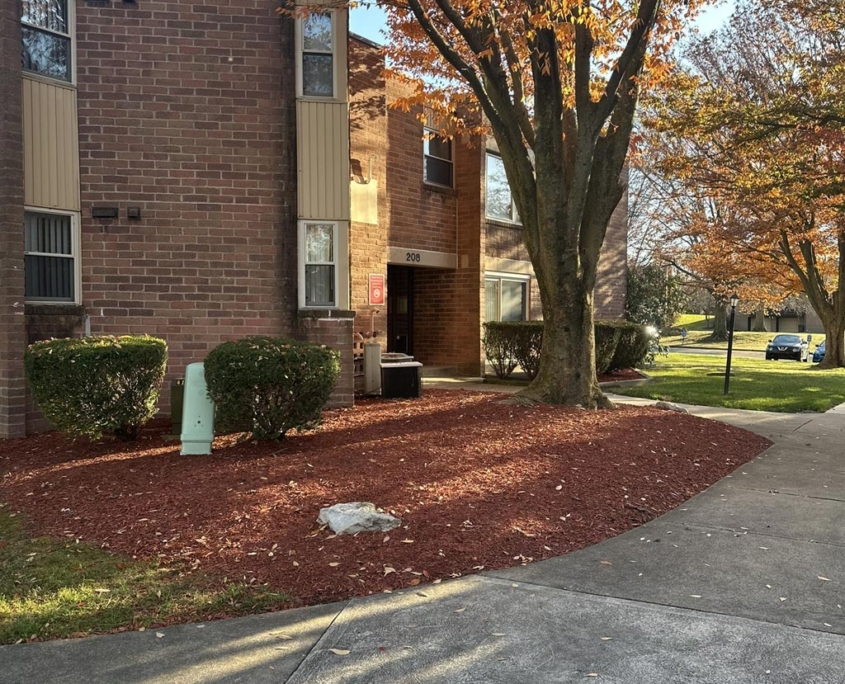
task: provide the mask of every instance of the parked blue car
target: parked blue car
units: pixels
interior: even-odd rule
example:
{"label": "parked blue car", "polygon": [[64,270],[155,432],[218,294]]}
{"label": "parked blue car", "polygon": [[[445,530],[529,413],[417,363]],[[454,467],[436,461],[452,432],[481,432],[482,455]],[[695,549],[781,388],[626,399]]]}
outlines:
{"label": "parked blue car", "polygon": [[813,363],[818,363],[824,360],[825,354],[825,341],[822,341],[816,348],[813,353],[812,358]]}

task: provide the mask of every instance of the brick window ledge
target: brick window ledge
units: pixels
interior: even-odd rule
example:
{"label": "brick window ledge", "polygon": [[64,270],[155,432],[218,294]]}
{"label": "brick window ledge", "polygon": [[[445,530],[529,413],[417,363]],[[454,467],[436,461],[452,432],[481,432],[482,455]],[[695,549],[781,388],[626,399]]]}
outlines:
{"label": "brick window ledge", "polygon": [[423,184],[423,190],[435,193],[443,194],[450,196],[455,197],[459,194],[456,189],[438,185],[425,182]]}
{"label": "brick window ledge", "polygon": [[39,303],[37,304],[25,304],[24,312],[26,316],[83,316],[86,312],[85,307],[81,305],[60,303],[52,304]]}
{"label": "brick window ledge", "polygon": [[354,319],[357,313],[353,310],[331,309],[299,309],[297,313],[299,319]]}

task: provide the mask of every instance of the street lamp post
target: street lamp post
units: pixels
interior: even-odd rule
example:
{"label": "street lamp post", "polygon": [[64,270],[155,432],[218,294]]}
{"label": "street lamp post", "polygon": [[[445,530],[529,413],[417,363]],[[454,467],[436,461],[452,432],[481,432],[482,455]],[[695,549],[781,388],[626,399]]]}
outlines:
{"label": "street lamp post", "polygon": [[729,325],[729,331],[727,355],[724,389],[724,394],[727,395],[729,391],[730,373],[731,369],[732,351],[733,340],[734,332],[735,314],[739,299],[738,295],[735,292],[730,298],[731,311]]}

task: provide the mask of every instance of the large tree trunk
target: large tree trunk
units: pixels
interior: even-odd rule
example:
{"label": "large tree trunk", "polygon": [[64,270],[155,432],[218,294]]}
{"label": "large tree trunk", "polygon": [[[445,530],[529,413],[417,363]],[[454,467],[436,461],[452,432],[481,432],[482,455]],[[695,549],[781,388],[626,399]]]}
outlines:
{"label": "large tree trunk", "polygon": [[[637,16],[620,57],[612,70],[602,68],[594,50],[605,41],[594,34],[589,22],[571,21],[571,36],[561,39],[557,23],[577,16],[562,16],[537,22],[531,10],[522,17],[514,34],[498,12],[466,12],[445,0],[435,3],[440,13],[420,0],[408,0],[408,6],[425,33],[473,92],[498,145],[512,195],[522,221],[524,239],[537,279],[546,326],[539,371],[530,386],[520,393],[529,400],[596,408],[611,405],[598,388],[594,359],[593,296],[599,254],[609,220],[624,191],[623,169],[630,143],[642,69],[651,33],[661,8],[660,0],[642,0],[637,3]],[[467,51],[456,50],[442,28],[452,25]],[[513,45],[524,30],[529,57],[524,59]],[[595,88],[597,74],[606,80],[598,93]],[[572,51],[562,49],[561,40],[572,41]],[[469,52],[476,58],[466,61]]]}
{"label": "large tree trunk", "polygon": [[789,234],[783,229],[781,233],[780,247],[790,268],[794,271],[801,281],[809,302],[820,318],[824,327],[826,336],[825,347],[825,359],[818,367],[826,368],[845,367],[845,230],[837,236],[838,250],[838,276],[836,289],[832,291],[827,290],[825,279],[820,272],[815,247],[809,240],[798,240],[798,254],[794,251]]}
{"label": "large tree trunk", "polygon": [[753,332],[768,332],[765,325],[765,310],[761,307],[755,311],[755,317],[753,327]]}
{"label": "large tree trunk", "polygon": [[531,385],[520,393],[533,400],[559,404],[606,408],[612,406],[611,402],[604,396],[597,381],[595,369],[593,297],[592,291],[569,287],[567,282],[560,282],[555,302],[543,305],[544,317],[544,329],[543,344],[539,371]]}
{"label": "large tree trunk", "polygon": [[822,318],[826,336],[825,347],[825,358],[819,367],[824,368],[835,368],[845,366],[845,322],[840,317],[832,316]]}
{"label": "large tree trunk", "polygon": [[727,322],[727,303],[724,299],[716,298],[716,303],[714,313],[714,327],[711,336],[711,340],[723,341],[727,341],[728,337]]}

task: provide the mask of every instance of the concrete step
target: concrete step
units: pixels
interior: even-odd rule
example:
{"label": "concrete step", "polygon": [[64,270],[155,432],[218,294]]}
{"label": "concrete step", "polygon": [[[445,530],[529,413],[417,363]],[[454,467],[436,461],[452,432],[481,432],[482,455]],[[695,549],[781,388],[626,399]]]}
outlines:
{"label": "concrete step", "polygon": [[422,377],[427,378],[436,377],[434,378],[455,377],[459,375],[456,367],[444,366],[431,366],[423,365],[422,370]]}

